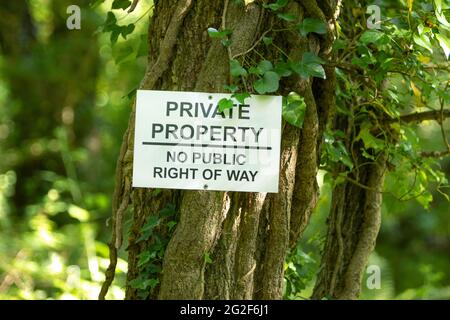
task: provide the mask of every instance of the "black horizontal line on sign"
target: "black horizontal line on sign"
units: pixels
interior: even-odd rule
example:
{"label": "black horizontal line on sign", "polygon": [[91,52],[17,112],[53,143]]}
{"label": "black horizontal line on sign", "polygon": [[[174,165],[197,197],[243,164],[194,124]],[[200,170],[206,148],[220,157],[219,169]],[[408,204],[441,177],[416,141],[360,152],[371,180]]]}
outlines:
{"label": "black horizontal line on sign", "polygon": [[167,146],[191,147],[219,148],[230,149],[245,149],[266,150],[272,150],[272,147],[268,146],[254,146],[234,145],[230,145],[212,144],[190,143],[180,143],[160,142],[144,142],[141,144],[146,145]]}

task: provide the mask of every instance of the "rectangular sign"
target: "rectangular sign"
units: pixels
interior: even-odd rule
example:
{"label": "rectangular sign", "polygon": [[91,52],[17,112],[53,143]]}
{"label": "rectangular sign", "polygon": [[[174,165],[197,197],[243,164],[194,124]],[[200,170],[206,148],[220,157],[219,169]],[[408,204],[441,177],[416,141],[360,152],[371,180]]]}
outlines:
{"label": "rectangular sign", "polygon": [[210,190],[255,192],[278,192],[282,100],[280,96],[264,96],[254,95],[241,104],[236,101],[233,107],[220,113],[217,105],[222,98],[229,98],[231,94],[137,90],[133,178],[133,187],[167,188],[175,189]]}

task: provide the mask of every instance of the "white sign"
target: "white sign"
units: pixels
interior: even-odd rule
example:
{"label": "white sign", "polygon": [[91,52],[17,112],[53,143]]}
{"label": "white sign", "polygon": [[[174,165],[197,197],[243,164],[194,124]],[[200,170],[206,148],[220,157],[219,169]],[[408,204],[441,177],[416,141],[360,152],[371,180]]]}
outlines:
{"label": "white sign", "polygon": [[133,178],[133,187],[139,187],[256,192],[278,192],[282,99],[278,96],[253,96],[241,104],[236,101],[234,107],[218,113],[218,103],[223,98],[229,98],[230,94],[138,90],[137,94],[135,132]]}

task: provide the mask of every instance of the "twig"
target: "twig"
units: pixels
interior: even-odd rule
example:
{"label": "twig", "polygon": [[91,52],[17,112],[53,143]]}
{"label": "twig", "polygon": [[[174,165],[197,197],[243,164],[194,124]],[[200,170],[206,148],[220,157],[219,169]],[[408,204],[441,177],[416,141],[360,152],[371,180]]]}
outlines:
{"label": "twig", "polygon": [[256,42],[248,49],[243,52],[237,54],[232,57],[232,59],[235,59],[240,56],[245,55],[255,49],[256,47],[264,38],[271,30],[272,32],[272,26],[270,29],[266,30]]}
{"label": "twig", "polygon": [[129,9],[127,12],[130,13],[134,11],[138,4],[139,0],[134,0]]}
{"label": "twig", "polygon": [[409,114],[403,115],[395,119],[388,119],[384,120],[384,122],[389,123],[393,123],[400,122],[409,123],[420,122],[428,120],[434,120],[438,121],[442,120],[442,121],[447,118],[450,118],[450,109],[443,109],[441,110],[437,110],[422,112],[417,112]]}

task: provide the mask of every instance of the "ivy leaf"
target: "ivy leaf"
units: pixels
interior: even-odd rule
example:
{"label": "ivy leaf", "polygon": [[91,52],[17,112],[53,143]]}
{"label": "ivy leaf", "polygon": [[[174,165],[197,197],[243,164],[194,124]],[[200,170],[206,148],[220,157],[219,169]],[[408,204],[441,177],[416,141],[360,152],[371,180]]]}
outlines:
{"label": "ivy leaf", "polygon": [[126,26],[122,26],[121,29],[121,34],[124,39],[126,39],[128,35],[132,33],[134,30],[135,29],[135,25],[133,24],[129,24]]}
{"label": "ivy leaf", "polygon": [[351,170],[353,167],[353,163],[345,146],[341,140],[336,140],[334,136],[337,136],[337,132],[333,134],[332,132],[325,132],[324,135],[325,148],[328,159],[332,162],[340,162],[347,166]]}
{"label": "ivy leaf", "polygon": [[230,99],[224,98],[220,100],[218,104],[218,110],[220,113],[227,109],[228,109],[232,108],[234,104],[232,100]]}
{"label": "ivy leaf", "polygon": [[260,94],[262,94],[274,92],[278,90],[280,77],[279,76],[276,72],[272,71],[269,71],[264,74],[263,78],[262,78],[258,80],[254,83],[254,89]]}
{"label": "ivy leaf", "polygon": [[212,38],[217,38],[222,39],[231,34],[231,31],[229,30],[218,31],[217,29],[211,27],[207,29],[208,35]]}
{"label": "ivy leaf", "polygon": [[288,2],[288,0],[278,0],[274,3],[268,4],[264,4],[263,6],[264,8],[268,8],[274,11],[278,10],[286,6]]}
{"label": "ivy leaf", "polygon": [[232,41],[228,39],[225,38],[221,40],[222,45],[225,47],[229,47],[231,45]]}
{"label": "ivy leaf", "polygon": [[167,226],[170,232],[176,225],[178,223],[175,221],[169,221],[167,224]]}
{"label": "ivy leaf", "polygon": [[267,60],[262,60],[258,65],[257,67],[260,73],[260,74],[264,74],[269,71],[271,71],[273,68],[273,66],[271,62]]}
{"label": "ivy leaf", "polygon": [[224,85],[224,89],[233,93],[237,91],[239,89],[237,85],[231,84],[233,85]]}
{"label": "ivy leaf", "polygon": [[247,72],[240,64],[238,60],[234,59],[230,61],[230,72],[232,77],[238,77],[243,76],[243,77],[247,76]]}
{"label": "ivy leaf", "polygon": [[277,16],[281,19],[286,21],[291,22],[296,20],[296,16],[292,14],[286,13],[278,13]]}
{"label": "ivy leaf", "polygon": [[325,60],[324,60],[312,52],[305,52],[302,57],[302,62],[306,64],[313,64],[311,63],[320,64],[324,64],[325,62]]}
{"label": "ivy leaf", "polygon": [[357,141],[361,139],[362,139],[363,142],[366,149],[373,149],[377,151],[384,149],[385,144],[384,141],[373,136],[370,132],[370,127],[366,125],[366,126],[362,127],[358,135],[355,140]]}
{"label": "ivy leaf", "polygon": [[168,205],[159,211],[159,216],[162,218],[168,217],[172,216],[176,214],[176,208],[175,204],[169,203]]}
{"label": "ivy leaf", "polygon": [[129,282],[130,286],[136,289],[145,290],[149,288],[153,289],[154,288],[159,284],[159,279],[155,278],[150,279],[146,279],[138,278],[139,279],[134,279]]}
{"label": "ivy leaf", "polygon": [[281,77],[287,77],[291,75],[292,73],[292,72],[288,63],[284,62],[280,62],[276,64],[273,70],[274,71]]}
{"label": "ivy leaf", "polygon": [[108,32],[112,31],[117,28],[116,21],[117,23],[117,20],[113,12],[109,11],[107,14],[107,18],[103,26],[103,32]]}
{"label": "ivy leaf", "polygon": [[245,104],[245,99],[249,98],[252,96],[247,92],[243,92],[245,93],[234,93],[232,96],[232,98],[235,98],[239,103],[244,104]]}
{"label": "ivy leaf", "polygon": [[112,9],[121,9],[125,10],[126,9],[131,5],[131,1],[129,0],[114,0],[112,4]]}
{"label": "ivy leaf", "polygon": [[365,45],[369,44],[370,43],[376,43],[382,36],[383,38],[384,33],[376,30],[367,30],[362,34],[360,38],[360,42]]}
{"label": "ivy leaf", "polygon": [[273,39],[270,37],[264,36],[263,39],[263,41],[265,45],[269,45],[273,43]]}
{"label": "ivy leaf", "polygon": [[311,18],[308,18],[304,19],[302,23],[301,23],[297,26],[299,31],[303,37],[306,37],[311,32],[319,34],[325,34],[327,33],[327,29],[325,23],[320,20]]}
{"label": "ivy leaf", "polygon": [[300,75],[302,78],[306,79],[310,77],[310,76],[319,78],[326,79],[325,71],[322,65],[325,61],[311,52],[305,52],[302,57],[302,61],[294,63],[291,63],[291,67],[293,71]]}
{"label": "ivy leaf", "polygon": [[204,260],[206,264],[211,264],[213,262],[209,254],[210,253],[205,253],[204,256]]}
{"label": "ivy leaf", "polygon": [[303,124],[306,108],[306,104],[303,97],[296,94],[292,94],[287,97],[286,102],[283,106],[282,113],[283,119],[292,125],[296,127],[301,128]]}
{"label": "ivy leaf", "polygon": [[120,33],[121,33],[119,28],[116,29],[111,32],[110,39],[111,43],[114,44],[117,42],[119,35],[120,37]]}

